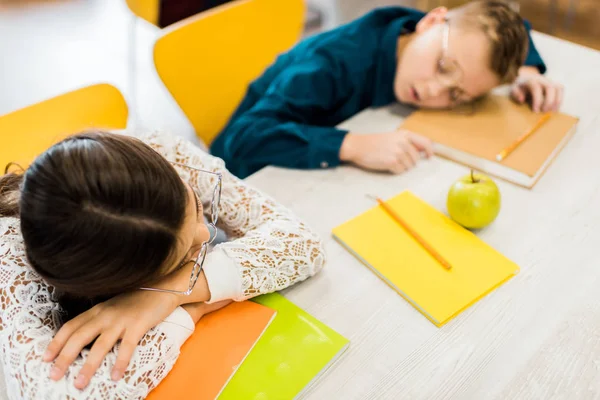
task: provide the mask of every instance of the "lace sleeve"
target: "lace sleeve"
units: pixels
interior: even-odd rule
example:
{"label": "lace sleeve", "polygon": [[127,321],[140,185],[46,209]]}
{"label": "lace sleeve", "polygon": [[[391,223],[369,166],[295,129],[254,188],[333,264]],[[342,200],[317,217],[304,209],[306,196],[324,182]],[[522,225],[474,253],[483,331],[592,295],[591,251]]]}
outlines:
{"label": "lace sleeve", "polygon": [[133,356],[124,378],[116,383],[110,379],[110,372],[116,360],[117,348],[109,353],[85,390],[81,391],[75,388],[74,380],[78,371],[84,364],[88,351],[84,351],[74,364],[70,366],[65,377],[57,382],[48,378],[51,364],[42,361],[43,353],[60,325],[60,309],[53,296],[53,290],[27,265],[18,218],[0,218],[0,354],[4,367],[8,396],[12,399],[116,399],[143,399],[169,372],[178,357],[181,344],[174,333],[167,334],[174,325],[165,321],[146,334]]}
{"label": "lace sleeve", "polygon": [[[212,258],[207,257],[204,268],[212,295],[210,303],[227,297],[239,301],[262,294],[281,290],[294,284],[305,280],[320,271],[325,262],[325,254],[322,242],[315,233],[289,210],[269,197],[248,185],[227,171],[222,160],[211,155],[184,139],[174,136],[155,133],[145,138],[150,145],[169,160],[222,174],[222,190],[219,214],[219,229],[223,229],[231,240],[215,247]],[[208,215],[216,180],[214,175],[176,166],[181,176],[198,189],[204,208],[204,213]],[[215,288],[216,284],[236,286],[233,290]],[[226,262],[232,263],[232,271],[227,272]],[[214,296],[216,292],[224,294]],[[224,253],[224,257],[217,256]]]}

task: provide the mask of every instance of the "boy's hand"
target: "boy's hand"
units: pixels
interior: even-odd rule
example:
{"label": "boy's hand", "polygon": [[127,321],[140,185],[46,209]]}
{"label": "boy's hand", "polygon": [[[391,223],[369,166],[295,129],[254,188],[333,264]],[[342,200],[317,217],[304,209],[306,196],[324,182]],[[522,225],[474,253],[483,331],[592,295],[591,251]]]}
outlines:
{"label": "boy's hand", "polygon": [[340,152],[340,160],[347,162],[351,162],[363,168],[380,171],[387,171],[397,174],[401,173],[411,168],[422,158],[419,152],[424,152],[427,158],[433,155],[432,143],[429,139],[405,130],[399,130],[397,131],[388,133],[364,135],[351,133],[347,134],[342,144]]}
{"label": "boy's hand", "polygon": [[536,68],[535,71],[532,69],[523,69],[513,86],[511,92],[511,97],[517,102],[522,104],[530,98],[532,109],[536,112],[558,111],[563,99],[563,88],[561,84],[556,83],[541,75]]}

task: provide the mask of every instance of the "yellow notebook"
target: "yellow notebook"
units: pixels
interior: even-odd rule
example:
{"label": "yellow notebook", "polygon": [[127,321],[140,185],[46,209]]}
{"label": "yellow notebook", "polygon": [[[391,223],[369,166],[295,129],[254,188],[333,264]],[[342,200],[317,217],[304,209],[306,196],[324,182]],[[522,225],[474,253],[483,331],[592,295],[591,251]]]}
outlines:
{"label": "yellow notebook", "polygon": [[519,272],[517,265],[480,239],[472,232],[462,227],[409,191],[405,191],[385,202],[444,258],[453,266],[451,270],[445,269],[397,222],[379,205],[335,228],[332,233],[338,241],[439,328],[484,296]]}

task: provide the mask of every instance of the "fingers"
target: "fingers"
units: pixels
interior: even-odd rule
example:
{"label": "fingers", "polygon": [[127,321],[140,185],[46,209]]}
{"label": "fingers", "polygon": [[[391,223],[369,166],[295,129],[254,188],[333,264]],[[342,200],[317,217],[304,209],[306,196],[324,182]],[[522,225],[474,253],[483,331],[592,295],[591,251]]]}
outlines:
{"label": "fingers", "polygon": [[511,95],[515,101],[516,101],[521,104],[525,103],[526,97],[526,92],[524,87],[520,85],[514,85],[511,91]]}
{"label": "fingers", "polygon": [[560,85],[554,85],[546,87],[546,98],[544,104],[544,112],[553,111],[558,111],[562,102],[563,98],[563,87]]}
{"label": "fingers", "polygon": [[537,112],[544,111],[542,112],[558,111],[563,98],[563,90],[562,86],[548,82],[534,82],[531,84],[532,96],[532,109]]}
{"label": "fingers", "polygon": [[396,156],[399,163],[404,166],[404,171],[412,168],[418,160],[418,156],[416,151],[409,142],[400,142],[398,150]]}
{"label": "fingers", "polygon": [[545,88],[544,86],[545,97],[542,106],[542,110],[545,112],[552,111],[555,109],[557,94],[557,88],[553,86],[546,86]]}
{"label": "fingers", "polygon": [[147,331],[144,331],[140,333],[136,331],[126,331],[119,347],[117,359],[111,373],[111,379],[116,381],[122,378],[127,368],[135,350],[139,342]]}
{"label": "fingers", "polygon": [[413,144],[409,142],[405,142],[403,145],[404,154],[408,155],[407,156],[408,162],[410,163],[409,167],[413,167],[418,162],[421,157],[418,151]]}
{"label": "fingers", "polygon": [[414,165],[407,153],[403,151],[400,151],[397,155],[398,160],[398,164],[402,166],[404,168],[401,170],[405,171],[411,169]]}
{"label": "fingers", "polygon": [[541,112],[558,111],[563,99],[563,87],[560,85],[540,75],[534,74],[521,77],[511,89],[511,97],[520,104],[526,101],[528,96],[531,98],[531,107],[534,112]]}
{"label": "fingers", "polygon": [[546,81],[533,81],[529,83],[532,100],[532,109],[536,112],[542,112],[557,111],[559,108],[563,98],[563,90],[562,86]]}
{"label": "fingers", "polygon": [[407,140],[403,140],[398,143],[398,147],[396,153],[396,159],[393,163],[390,169],[392,173],[398,174],[413,168],[418,161],[420,157],[416,148]]}
{"label": "fingers", "polygon": [[370,140],[365,140],[361,150],[360,157],[354,160],[355,164],[365,169],[379,171],[387,171],[397,174],[401,173],[415,166],[423,156],[419,152],[425,152],[428,157],[433,155],[432,145],[430,140],[406,130],[401,129],[396,131],[381,134],[371,135],[361,135]]}
{"label": "fingers", "polygon": [[529,84],[529,89],[531,94],[532,100],[532,109],[536,112],[540,112],[544,99],[544,89],[542,85],[539,81],[530,81]]}
{"label": "fingers", "polygon": [[410,142],[415,146],[418,151],[425,152],[427,158],[431,157],[434,153],[433,148],[433,143],[430,139],[423,136],[411,133],[409,137]]}
{"label": "fingers", "polygon": [[68,368],[77,358],[83,348],[99,336],[102,331],[104,321],[91,319],[87,324],[82,326],[71,334],[67,340],[55,361],[50,374],[50,379],[57,380],[61,379]]}
{"label": "fingers", "polygon": [[86,312],[69,321],[62,326],[48,346],[42,360],[46,362],[51,362],[56,358],[74,332],[91,320],[93,316],[91,312]]}
{"label": "fingers", "polygon": [[121,337],[122,333],[120,330],[115,329],[110,331],[106,332],[99,336],[88,355],[88,356],[84,365],[81,369],[75,381],[75,387],[79,389],[83,389],[88,385],[91,378],[100,366],[105,357],[110,351]]}
{"label": "fingers", "polygon": [[406,171],[406,168],[403,163],[397,160],[395,162],[391,162],[389,168],[388,168],[391,173],[397,175],[398,175]]}
{"label": "fingers", "polygon": [[424,152],[427,158],[433,155],[433,149],[431,140],[425,137],[406,131],[400,131],[396,145],[395,158],[389,160],[388,165],[388,170],[395,174],[399,174],[412,168],[418,163],[421,158],[420,152]]}

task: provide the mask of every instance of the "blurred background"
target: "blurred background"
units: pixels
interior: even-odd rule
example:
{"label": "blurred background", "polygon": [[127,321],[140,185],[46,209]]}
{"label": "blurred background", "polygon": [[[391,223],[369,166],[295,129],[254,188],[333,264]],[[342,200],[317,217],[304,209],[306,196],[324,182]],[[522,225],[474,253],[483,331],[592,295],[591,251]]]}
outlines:
{"label": "blurred background", "polygon": [[[515,0],[510,2],[526,18],[531,22],[535,30],[600,50],[600,0]],[[328,27],[351,20],[378,6],[397,5],[412,7],[427,11],[438,6],[453,7],[467,3],[469,0],[308,0],[312,10],[322,10],[322,25]]]}
{"label": "blurred background", "polygon": [[[154,43],[169,30],[173,30],[198,15],[205,15],[224,3],[241,2],[248,0],[0,0],[0,92],[0,115],[4,114],[85,86],[100,82],[107,82],[118,88],[126,99],[129,110],[130,126],[139,129],[166,129],[194,139],[194,130],[187,115],[177,105],[156,72],[153,56]],[[600,49],[600,0],[511,0],[512,5],[540,32],[596,49]],[[299,38],[332,28],[356,18],[376,7],[394,5],[413,7],[426,11],[438,6],[453,7],[468,2],[464,0],[305,0],[306,10],[298,19]],[[300,12],[297,6],[288,6],[293,0],[264,0],[279,10],[274,18],[281,20],[277,29],[284,30],[289,17],[287,8]],[[219,35],[226,36],[228,27],[221,27],[221,32],[207,34],[194,40],[210,43]],[[232,58],[237,73],[249,68],[247,57]],[[202,65],[210,65],[201,57]],[[272,18],[270,25],[277,25]]]}
{"label": "blurred background", "polygon": [[[591,47],[600,49],[600,0],[508,0],[520,11],[523,16],[532,22],[536,30]],[[307,27],[311,33],[323,29],[327,29],[356,18],[376,7],[395,5],[412,7],[427,11],[438,6],[454,7],[468,2],[470,0],[306,0],[309,7],[307,18]],[[162,28],[193,15],[235,0],[131,0],[132,3],[147,3],[143,7],[155,8],[158,15],[157,25]],[[91,9],[97,8],[99,3],[109,3],[113,0],[0,0],[0,12],[18,8],[28,8],[59,3],[71,3],[74,9],[87,6]],[[61,11],[68,12],[68,6]]]}

